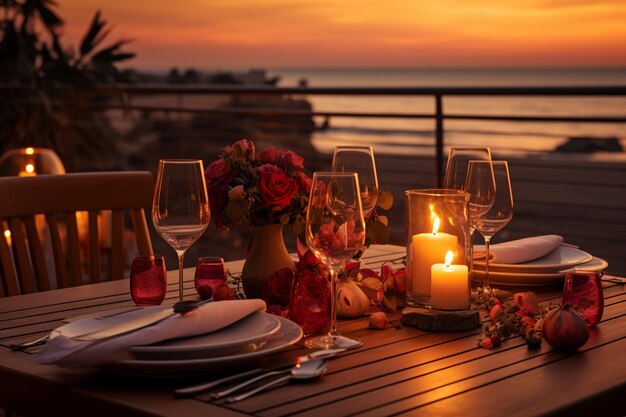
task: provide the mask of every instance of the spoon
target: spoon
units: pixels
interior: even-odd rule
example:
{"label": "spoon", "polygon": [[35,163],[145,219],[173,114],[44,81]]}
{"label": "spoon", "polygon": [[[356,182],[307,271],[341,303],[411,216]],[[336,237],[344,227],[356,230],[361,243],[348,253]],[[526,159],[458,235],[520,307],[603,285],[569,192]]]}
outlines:
{"label": "spoon", "polygon": [[328,360],[319,359],[317,360],[311,360],[295,366],[289,371],[289,374],[283,376],[273,381],[263,385],[245,393],[232,397],[227,398],[228,403],[232,403],[240,401],[260,392],[282,385],[292,379],[299,379],[303,380],[315,378],[320,376],[328,370],[329,366]]}

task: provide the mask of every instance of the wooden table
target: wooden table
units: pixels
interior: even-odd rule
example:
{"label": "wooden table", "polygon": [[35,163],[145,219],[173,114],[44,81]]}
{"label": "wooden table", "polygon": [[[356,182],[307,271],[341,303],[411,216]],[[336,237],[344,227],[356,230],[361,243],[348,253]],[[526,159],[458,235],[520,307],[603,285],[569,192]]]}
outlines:
{"label": "wooden table", "polygon": [[[499,349],[486,350],[476,346],[480,329],[450,333],[430,333],[407,327],[389,328],[383,331],[367,330],[367,318],[341,322],[340,332],[365,341],[363,348],[348,352],[333,360],[328,375],[311,382],[288,385],[233,405],[207,403],[197,399],[173,399],[172,388],[206,379],[212,375],[182,380],[136,379],[81,369],[66,369],[36,364],[32,353],[12,352],[5,346],[35,338],[60,325],[64,317],[131,305],[127,281],[119,281],[0,299],[0,402],[0,406],[25,415],[128,416],[140,415],[185,416],[229,416],[256,415],[265,417],[292,416],[387,416],[394,415],[463,416],[626,415],[626,291],[624,285],[605,283],[605,308],[603,320],[591,333],[589,341],[575,354],[554,352],[546,343],[539,350],[529,350],[520,337],[505,341]],[[364,256],[368,267],[378,267],[383,261],[403,256],[404,248],[393,246],[371,247]],[[542,301],[559,301],[561,289],[539,287],[535,289]],[[166,302],[174,302],[177,291],[173,272]],[[187,271],[186,294],[193,295],[192,271]],[[279,355],[282,359],[305,351],[301,346]],[[228,264],[232,272],[237,273],[243,264],[239,261]]]}

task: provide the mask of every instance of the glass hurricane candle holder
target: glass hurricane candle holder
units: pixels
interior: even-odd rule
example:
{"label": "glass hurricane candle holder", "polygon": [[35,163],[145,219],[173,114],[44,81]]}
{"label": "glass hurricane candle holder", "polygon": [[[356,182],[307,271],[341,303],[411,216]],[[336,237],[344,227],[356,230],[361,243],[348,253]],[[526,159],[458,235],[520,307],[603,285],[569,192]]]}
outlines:
{"label": "glass hurricane candle holder", "polygon": [[[470,299],[470,279],[468,273],[471,240],[469,230],[468,211],[469,196],[465,191],[445,189],[417,189],[406,191],[407,272],[406,282],[407,292],[407,303],[412,306],[429,307],[444,310],[462,310],[468,308]],[[435,305],[431,304],[431,289],[436,291],[434,299]],[[437,280],[433,284],[430,280]]]}
{"label": "glass hurricane candle holder", "polygon": [[4,152],[0,158],[0,176],[32,176],[46,174],[64,174],[65,170],[64,166],[57,154],[52,149],[28,147],[27,148],[11,149]]}

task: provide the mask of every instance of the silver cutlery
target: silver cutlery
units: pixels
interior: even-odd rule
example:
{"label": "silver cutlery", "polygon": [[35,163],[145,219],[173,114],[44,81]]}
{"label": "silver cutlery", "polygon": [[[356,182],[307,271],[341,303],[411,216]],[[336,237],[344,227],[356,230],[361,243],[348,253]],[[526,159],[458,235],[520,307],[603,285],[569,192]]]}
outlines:
{"label": "silver cutlery", "polygon": [[[251,381],[246,381],[245,384],[239,384],[238,389],[242,388],[255,381],[270,375],[270,373],[280,370],[291,370],[294,365],[310,361],[316,359],[324,359],[332,357],[346,350],[347,349],[326,349],[313,352],[306,355],[300,356],[294,361],[286,365],[280,365],[270,370],[259,368],[254,369],[202,384],[181,388],[174,391],[175,396],[180,398],[193,396],[210,390],[229,383],[238,381],[245,378],[260,376]],[[229,389],[231,394],[237,390]]]}
{"label": "silver cutlery", "polygon": [[228,397],[226,400],[230,403],[238,402],[258,393],[264,391],[283,385],[292,379],[309,379],[316,378],[324,374],[328,369],[330,365],[328,360],[319,359],[310,361],[297,365],[290,369],[288,374],[281,377],[266,384],[244,393],[233,397]]}

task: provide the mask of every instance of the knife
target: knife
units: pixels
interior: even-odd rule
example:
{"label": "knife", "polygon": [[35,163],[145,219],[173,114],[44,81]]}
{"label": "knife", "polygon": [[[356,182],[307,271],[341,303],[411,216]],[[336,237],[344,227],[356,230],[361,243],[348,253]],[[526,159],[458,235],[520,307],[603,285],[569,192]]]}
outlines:
{"label": "knife", "polygon": [[153,325],[177,314],[184,315],[196,309],[201,305],[211,301],[211,299],[199,302],[195,301],[184,301],[176,303],[173,308],[169,308],[129,320],[122,323],[99,330],[81,334],[71,337],[72,340],[83,341],[92,341],[99,340],[121,335]]}
{"label": "knife", "polygon": [[321,359],[333,357],[339,353],[346,351],[346,349],[341,348],[339,349],[328,349],[316,351],[306,355],[299,356],[294,360],[286,364],[282,364],[278,366],[269,369],[257,368],[206,383],[191,386],[178,389],[174,391],[175,397],[180,398],[190,397],[223,385],[249,377],[254,377],[272,370],[286,369],[300,363],[315,359]]}

